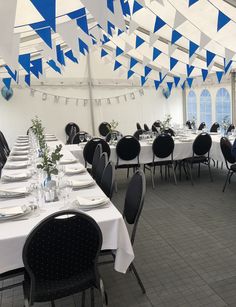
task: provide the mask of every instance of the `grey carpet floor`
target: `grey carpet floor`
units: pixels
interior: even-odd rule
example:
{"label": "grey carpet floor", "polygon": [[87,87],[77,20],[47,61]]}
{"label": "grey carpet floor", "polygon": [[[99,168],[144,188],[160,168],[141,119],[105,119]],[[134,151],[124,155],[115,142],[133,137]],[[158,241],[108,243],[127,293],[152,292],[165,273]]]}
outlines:
{"label": "grey carpet floor", "polygon": [[[203,168],[200,179],[194,172],[194,187],[184,178],[175,187],[173,180],[169,182],[158,178],[158,183],[154,191],[151,186],[150,174],[147,174],[147,190],[144,208],[139,223],[134,247],[135,255],[135,265],[146,288],[147,294],[143,295],[135,278],[131,272],[124,274],[117,273],[111,265],[101,266],[100,269],[109,299],[109,306],[116,307],[149,307],[153,306],[160,307],[204,307],[236,306],[236,178],[232,180],[225,193],[221,193],[226,174],[226,170],[212,169],[214,182],[210,182],[207,169]],[[0,307],[18,307],[23,306],[22,287],[0,292]],[[114,194],[113,202],[119,210],[122,210],[127,182],[125,173],[121,171],[118,175],[118,193]],[[81,298],[79,294],[56,301],[56,306],[66,307],[81,306]],[[86,306],[90,306],[88,293],[86,297]],[[51,305],[44,303],[34,305],[43,307]],[[96,293],[96,306],[99,306],[99,297]],[[12,282],[8,280],[4,284]]]}

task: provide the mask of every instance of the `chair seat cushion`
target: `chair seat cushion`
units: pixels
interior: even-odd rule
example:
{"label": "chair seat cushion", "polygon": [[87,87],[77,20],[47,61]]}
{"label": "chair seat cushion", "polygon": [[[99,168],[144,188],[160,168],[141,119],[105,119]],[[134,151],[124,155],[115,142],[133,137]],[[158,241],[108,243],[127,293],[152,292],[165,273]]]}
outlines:
{"label": "chair seat cushion", "polygon": [[196,156],[192,157],[184,159],[184,161],[188,162],[189,163],[203,163],[208,161],[208,157],[204,156]]}
{"label": "chair seat cushion", "polygon": [[[44,302],[54,300],[74,294],[85,290],[91,287],[96,287],[95,282],[96,279],[94,275],[92,269],[91,271],[87,271],[74,276],[69,278],[58,280],[37,280],[35,287],[35,302]],[[23,283],[24,292],[26,297],[29,298],[29,294],[30,284],[29,278],[26,277]]]}
{"label": "chair seat cushion", "polygon": [[129,168],[140,167],[140,164],[123,164],[121,165],[116,165],[115,168],[117,169],[120,168],[118,169]]}

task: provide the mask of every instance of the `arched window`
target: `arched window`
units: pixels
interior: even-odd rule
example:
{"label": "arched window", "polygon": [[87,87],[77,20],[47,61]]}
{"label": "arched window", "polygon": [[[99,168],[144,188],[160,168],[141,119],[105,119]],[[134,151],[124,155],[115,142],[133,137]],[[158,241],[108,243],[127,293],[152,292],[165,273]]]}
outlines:
{"label": "arched window", "polygon": [[191,120],[195,119],[196,121],[197,117],[197,101],[195,92],[192,90],[191,90],[188,95],[187,102],[187,119],[191,121]]}
{"label": "arched window", "polygon": [[201,122],[205,122],[208,129],[210,129],[210,128],[212,124],[212,112],[211,101],[211,97],[210,92],[206,89],[204,89],[201,94],[200,97],[200,120]]}
{"label": "arched window", "polygon": [[219,124],[220,123],[224,120],[231,122],[231,105],[229,92],[225,88],[221,88],[217,91],[216,100],[216,120]]}

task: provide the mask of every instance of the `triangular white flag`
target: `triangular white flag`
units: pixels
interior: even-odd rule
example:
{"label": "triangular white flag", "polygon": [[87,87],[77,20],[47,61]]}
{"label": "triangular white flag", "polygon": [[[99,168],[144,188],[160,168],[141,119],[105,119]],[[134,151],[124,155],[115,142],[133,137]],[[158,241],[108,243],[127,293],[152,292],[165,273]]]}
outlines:
{"label": "triangular white flag", "polygon": [[202,32],[201,31],[200,41],[200,45],[199,43],[200,47],[200,49],[201,51],[204,47],[205,49],[205,47],[211,40],[211,38],[210,38]]}
{"label": "triangular white flag", "polygon": [[213,60],[207,68],[207,69],[209,73],[212,69],[215,63],[214,62]]}
{"label": "triangular white flag", "polygon": [[3,58],[6,65],[8,65],[13,72],[14,74],[14,71],[18,71],[19,67],[18,56],[19,58],[19,51],[20,37],[20,33],[17,33],[13,35],[13,39],[12,41],[13,45],[11,49],[10,50],[6,50],[3,48],[2,47],[1,54],[2,58]]}
{"label": "triangular white flag", "polygon": [[149,46],[152,47],[158,39],[159,37],[159,36],[153,33],[150,33],[149,38],[150,36]]}
{"label": "triangular white flag", "polygon": [[131,35],[139,26],[139,24],[133,20],[130,20],[129,29],[129,35]]}
{"label": "triangular white flag", "polygon": [[189,60],[189,65],[192,65],[196,58],[197,58],[197,54],[195,52]]}
{"label": "triangular white flag", "polygon": [[181,25],[187,20],[185,16],[184,16],[179,12],[176,10],[176,12],[174,22],[173,28],[176,29]]}
{"label": "triangular white flag", "polygon": [[144,7],[146,7],[146,5],[145,0],[134,0]]}
{"label": "triangular white flag", "polygon": [[235,54],[236,53],[226,48],[225,49],[225,65],[226,67],[233,58]]}
{"label": "triangular white flag", "polygon": [[149,64],[151,60],[145,56],[143,58],[143,65],[145,66]]}
{"label": "triangular white flag", "polygon": [[168,55],[171,56],[172,56],[172,55],[177,48],[177,45],[172,45],[170,42],[168,45]]}
{"label": "triangular white flag", "polygon": [[102,38],[103,40],[103,35],[102,31],[100,27],[96,26],[97,27],[93,27],[90,31],[90,34],[94,36],[97,42],[97,45],[100,45],[101,43]]}
{"label": "triangular white flag", "polygon": [[52,44],[52,48],[51,48],[46,44],[42,43],[38,44],[36,48],[41,54],[45,59],[50,60],[54,60],[57,66],[58,65],[60,68],[61,64],[57,61],[56,48],[55,42],[53,39]]}
{"label": "triangular white flag", "polygon": [[125,53],[129,53],[132,49],[133,51],[133,47],[129,44],[126,42],[125,45]]}

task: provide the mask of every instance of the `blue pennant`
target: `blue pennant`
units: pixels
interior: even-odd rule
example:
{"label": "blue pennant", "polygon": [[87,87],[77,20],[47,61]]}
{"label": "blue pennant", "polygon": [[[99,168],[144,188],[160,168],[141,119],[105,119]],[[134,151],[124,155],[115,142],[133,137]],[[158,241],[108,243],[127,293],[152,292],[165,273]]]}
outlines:
{"label": "blue pennant", "polygon": [[211,63],[216,55],[216,54],[211,52],[207,50],[206,52],[207,66],[208,67]]}
{"label": "blue pennant", "polygon": [[224,72],[222,71],[217,71],[216,74],[219,84],[220,83],[224,74]]}
{"label": "blue pennant", "polygon": [[204,82],[205,81],[207,77],[208,73],[208,70],[204,69],[201,69],[202,74],[202,78]]}
{"label": "blue pennant", "polygon": [[134,71],[130,70],[128,70],[127,77],[128,80],[134,73]]}
{"label": "blue pennant", "polygon": [[108,38],[109,37],[104,34],[103,35],[103,38],[102,43],[105,44],[111,40]]}
{"label": "blue pennant", "polygon": [[19,62],[24,69],[25,69],[27,73],[30,73],[30,55],[29,53],[27,54],[23,54],[19,55]]}
{"label": "blue pennant", "polygon": [[130,14],[130,9],[129,2],[124,0],[120,0],[121,5],[123,14],[125,16],[130,16],[131,12]]}
{"label": "blue pennant", "polygon": [[226,66],[226,61],[224,58],[224,69],[225,75],[227,73],[230,68],[232,64],[232,60],[229,61],[227,65]]}
{"label": "blue pennant", "polygon": [[87,34],[89,34],[88,28],[88,24],[86,12],[85,8],[82,8],[67,14],[71,19],[76,19],[77,25]]}
{"label": "blue pennant", "polygon": [[3,78],[2,80],[4,84],[7,88],[8,89],[10,89],[11,84],[11,80],[13,79],[9,78]]}
{"label": "blue pennant", "polygon": [[193,5],[194,4],[200,0],[189,0],[189,7]]}
{"label": "blue pennant", "polygon": [[142,45],[145,41],[140,37],[137,35],[136,38],[136,46],[135,44],[136,47],[134,48],[137,48]]}
{"label": "blue pennant", "polygon": [[109,54],[102,48],[101,51],[101,58],[102,58],[107,55]]}
{"label": "blue pennant", "polygon": [[118,30],[117,35],[119,36],[123,33],[125,32],[119,29]]}
{"label": "blue pennant", "polygon": [[113,1],[115,0],[107,0],[107,7],[114,15],[114,2]]}
{"label": "blue pennant", "polygon": [[131,57],[130,60],[130,69],[135,66],[138,62],[137,60]]}
{"label": "blue pennant", "polygon": [[28,75],[25,75],[25,82],[29,87],[31,83],[31,81],[30,74],[26,74]]}
{"label": "blue pennant", "polygon": [[146,77],[142,76],[141,77],[141,86],[143,86],[146,82],[147,81]]}
{"label": "blue pennant", "polygon": [[17,71],[13,72],[10,68],[9,66],[5,65],[5,69],[6,69],[8,73],[14,81],[17,81]]}
{"label": "blue pennant", "polygon": [[124,51],[119,47],[117,45],[116,50],[116,57],[120,56],[119,55],[123,54]]}
{"label": "blue pennant", "polygon": [[173,86],[173,82],[167,82],[167,85],[170,92],[171,92]]}
{"label": "blue pennant", "polygon": [[77,10],[71,12],[66,15],[68,15],[70,19],[77,19],[84,16],[85,14],[86,16],[86,11],[84,7],[82,8],[81,8]]}
{"label": "blue pennant", "polygon": [[189,57],[190,59],[199,47],[200,46],[191,41],[189,41]]}
{"label": "blue pennant", "polygon": [[144,7],[136,1],[134,0],[133,7],[133,13],[132,11],[133,14],[137,12],[138,11]]}
{"label": "blue pennant", "polygon": [[178,31],[174,30],[172,32],[171,44],[173,44],[177,42],[182,36]]}
{"label": "blue pennant", "polygon": [[45,1],[39,0],[31,0],[31,1],[35,7],[45,20],[52,29],[56,32],[56,0],[49,0]]}
{"label": "blue pennant", "polygon": [[154,34],[156,32],[164,26],[167,24],[158,16],[156,16],[156,18],[154,28]]}
{"label": "blue pennant", "polygon": [[193,79],[194,78],[188,78],[186,79],[188,84],[190,88],[192,87]]}
{"label": "blue pennant", "polygon": [[185,88],[185,80],[181,86],[182,90],[186,89]]}
{"label": "blue pennant", "polygon": [[47,22],[43,21],[41,22],[39,22],[30,24],[31,27],[49,47],[52,48],[52,44],[51,29],[48,24]]}
{"label": "blue pennant", "polygon": [[147,76],[152,70],[150,67],[146,66],[144,68],[144,74],[146,78]]}
{"label": "blue pennant", "polygon": [[155,61],[155,60],[162,52],[158,49],[154,47],[153,48],[153,61]]}
{"label": "blue pennant", "polygon": [[61,74],[61,70],[56,64],[54,60],[50,60],[46,62],[48,63],[47,64],[53,69],[57,72]]}
{"label": "blue pennant", "polygon": [[65,66],[65,60],[63,50],[62,51],[61,47],[59,43],[57,46],[56,44],[56,48],[57,58],[58,62],[62,65]]}
{"label": "blue pennant", "polygon": [[111,36],[113,36],[113,30],[115,30],[115,25],[113,24],[109,21],[107,21],[107,33]]}
{"label": "blue pennant", "polygon": [[174,58],[170,57],[170,71],[173,69],[178,62],[178,60]]}
{"label": "blue pennant", "polygon": [[186,64],[187,74],[188,78],[190,76],[195,67],[188,64]]}
{"label": "blue pennant", "polygon": [[217,30],[218,31],[226,25],[231,19],[223,13],[220,10],[218,14]]}
{"label": "blue pennant", "polygon": [[114,71],[118,69],[118,68],[122,66],[122,64],[116,60],[114,64]]}
{"label": "blue pennant", "polygon": [[161,82],[164,80],[167,74],[166,74],[163,76],[162,72],[159,72],[159,77]]}
{"label": "blue pennant", "polygon": [[39,74],[42,74],[43,73],[42,62],[42,58],[38,58],[40,59],[32,60],[31,62],[31,66],[30,71],[38,78],[39,78]]}
{"label": "blue pennant", "polygon": [[87,51],[88,54],[89,50],[89,49],[86,43],[84,43],[79,37],[79,47],[80,53],[83,53],[81,54],[86,55],[85,51]]}
{"label": "blue pennant", "polygon": [[180,77],[174,76],[174,81],[175,87],[177,87],[180,81]]}
{"label": "blue pennant", "polygon": [[162,82],[158,80],[154,80],[155,89],[158,90],[159,87],[161,83]]}
{"label": "blue pennant", "polygon": [[79,63],[78,62],[77,58],[73,55],[73,51],[71,50],[67,50],[69,51],[65,52],[65,56],[73,62],[75,63]]}

